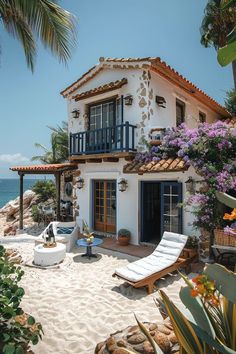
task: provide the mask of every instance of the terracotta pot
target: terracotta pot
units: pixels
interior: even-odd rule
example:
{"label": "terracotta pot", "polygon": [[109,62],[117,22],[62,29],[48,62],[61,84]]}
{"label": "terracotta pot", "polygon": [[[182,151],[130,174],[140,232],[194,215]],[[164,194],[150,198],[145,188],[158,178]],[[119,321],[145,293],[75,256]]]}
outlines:
{"label": "terracotta pot", "polygon": [[129,236],[120,235],[119,237],[118,235],[118,243],[122,246],[127,246],[129,244],[130,238]]}
{"label": "terracotta pot", "polygon": [[183,257],[187,259],[188,258],[189,258],[193,257],[197,255],[197,249],[191,248],[184,248],[183,253]]}

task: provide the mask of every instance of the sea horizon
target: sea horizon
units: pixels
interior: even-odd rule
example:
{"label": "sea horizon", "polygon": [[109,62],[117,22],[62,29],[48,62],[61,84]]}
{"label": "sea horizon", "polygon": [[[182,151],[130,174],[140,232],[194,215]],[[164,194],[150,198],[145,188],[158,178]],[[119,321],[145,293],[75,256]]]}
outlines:
{"label": "sea horizon", "polygon": [[[0,180],[0,209],[10,201],[15,199],[19,196],[20,190],[20,182],[19,178],[9,177],[1,177]],[[32,187],[37,181],[43,179],[41,178],[24,178],[23,187],[24,192],[27,190],[31,189]]]}

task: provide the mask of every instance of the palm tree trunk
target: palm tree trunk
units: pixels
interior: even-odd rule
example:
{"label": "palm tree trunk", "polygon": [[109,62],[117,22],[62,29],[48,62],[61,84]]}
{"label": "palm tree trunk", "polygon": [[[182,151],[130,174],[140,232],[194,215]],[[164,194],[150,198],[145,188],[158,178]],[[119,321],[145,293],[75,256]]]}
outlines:
{"label": "palm tree trunk", "polygon": [[234,82],[234,87],[236,91],[236,61],[235,59],[232,63],[233,76]]}

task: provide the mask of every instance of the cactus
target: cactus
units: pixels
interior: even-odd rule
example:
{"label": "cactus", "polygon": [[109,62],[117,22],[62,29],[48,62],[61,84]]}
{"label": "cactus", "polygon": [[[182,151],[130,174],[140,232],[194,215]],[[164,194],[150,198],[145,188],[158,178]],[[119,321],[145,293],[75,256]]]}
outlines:
{"label": "cactus", "polygon": [[[236,273],[229,271],[224,267],[218,264],[210,264],[205,269],[202,275],[199,275],[191,282],[186,276],[182,276],[188,286],[181,288],[179,295],[184,306],[176,305],[171,301],[164,291],[160,290],[161,298],[172,323],[174,330],[180,345],[180,353],[185,354],[236,354],[236,323],[235,319],[236,313]],[[160,350],[153,341],[150,341],[153,347],[154,353],[160,353]],[[144,334],[146,334],[143,325],[138,323]]]}

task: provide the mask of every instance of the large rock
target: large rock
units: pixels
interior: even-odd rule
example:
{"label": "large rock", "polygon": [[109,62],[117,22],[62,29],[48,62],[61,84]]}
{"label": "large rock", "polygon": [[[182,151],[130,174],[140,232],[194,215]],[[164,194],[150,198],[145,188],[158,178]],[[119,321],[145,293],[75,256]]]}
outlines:
{"label": "large rock", "polygon": [[[147,339],[141,331],[138,326],[130,326],[125,329],[111,334],[109,338],[103,342],[97,344],[94,354],[125,354],[128,350],[134,353],[151,354],[155,353],[151,345]],[[168,318],[162,324],[158,324],[146,322],[144,323],[149,332],[153,338],[160,347],[165,354],[175,354],[179,353],[179,346],[171,324]]]}
{"label": "large rock", "polygon": [[[0,217],[2,221],[2,228],[0,232],[3,232],[4,236],[13,235],[17,235],[17,230],[19,226],[19,219],[20,199],[18,196],[16,199],[8,202],[4,207],[0,209]],[[33,204],[37,204],[38,196],[31,190],[27,190],[23,195],[23,212],[24,226],[31,227],[34,223],[32,217],[31,208]]]}
{"label": "large rock", "polygon": [[[11,217],[15,217],[19,212],[20,204],[20,199],[18,196],[16,199],[8,202],[4,207],[0,209],[0,214],[4,214],[9,221]],[[36,195],[32,190],[27,190],[23,195],[23,208],[24,210],[28,208],[34,199],[35,199]]]}

